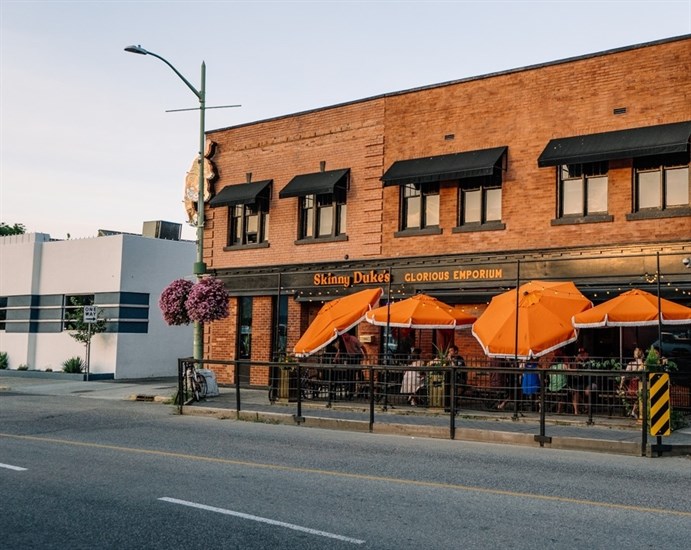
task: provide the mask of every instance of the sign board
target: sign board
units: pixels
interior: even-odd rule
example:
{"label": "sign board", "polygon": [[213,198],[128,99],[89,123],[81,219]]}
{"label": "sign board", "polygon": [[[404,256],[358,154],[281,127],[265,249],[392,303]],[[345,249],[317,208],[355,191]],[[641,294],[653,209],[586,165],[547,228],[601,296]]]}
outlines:
{"label": "sign board", "polygon": [[669,375],[665,373],[650,373],[649,378],[650,434],[654,436],[669,436],[671,432],[670,411],[670,386]]}
{"label": "sign board", "polygon": [[83,319],[85,323],[93,323],[97,322],[97,310],[96,306],[84,306]]}

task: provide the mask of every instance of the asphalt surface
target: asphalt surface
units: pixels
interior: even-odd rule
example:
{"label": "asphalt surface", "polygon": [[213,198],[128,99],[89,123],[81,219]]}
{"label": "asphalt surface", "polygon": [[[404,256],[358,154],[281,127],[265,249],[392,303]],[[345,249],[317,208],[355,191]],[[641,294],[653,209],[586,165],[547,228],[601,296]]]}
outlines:
{"label": "asphalt surface", "polygon": [[[455,439],[517,445],[539,446],[540,425],[538,414],[523,413],[518,419],[513,419],[510,412],[489,411],[485,413],[474,411],[461,411],[455,418],[455,429],[451,430],[451,418],[441,410],[407,407],[390,407],[385,411],[377,404],[371,429],[373,433],[407,435],[418,437],[449,438],[453,430]],[[367,403],[336,403],[328,408],[324,402],[302,401],[301,415],[297,417],[297,403],[280,400],[270,403],[267,390],[241,388],[239,412],[235,388],[220,387],[219,394],[183,407],[183,414],[208,415],[225,418],[283,424],[300,424],[305,426],[356,431],[370,431],[370,412]],[[3,392],[71,396],[82,398],[146,401],[172,405],[172,398],[177,390],[177,379],[170,378],[123,380],[85,381],[44,376],[23,377],[17,372],[0,372],[0,400]],[[548,418],[542,443],[546,447],[604,452],[616,454],[642,455],[642,426],[631,419],[596,417],[594,424],[587,424],[587,416],[575,417],[567,415]],[[691,427],[687,426],[661,438],[666,448],[660,456],[691,455]],[[647,434],[646,456],[657,456],[657,438]]]}

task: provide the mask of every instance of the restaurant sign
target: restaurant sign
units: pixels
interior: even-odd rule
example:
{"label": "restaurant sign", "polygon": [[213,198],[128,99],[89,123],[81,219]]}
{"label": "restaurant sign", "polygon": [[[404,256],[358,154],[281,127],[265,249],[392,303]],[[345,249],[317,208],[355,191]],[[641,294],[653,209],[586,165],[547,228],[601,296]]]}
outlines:
{"label": "restaurant sign", "polygon": [[315,273],[312,277],[313,286],[321,287],[330,286],[341,286],[345,288],[361,285],[385,284],[397,282],[408,283],[447,282],[481,280],[495,280],[502,279],[504,275],[504,270],[500,268],[460,269],[404,271],[393,278],[388,270],[381,270],[357,271],[336,273],[330,272]]}

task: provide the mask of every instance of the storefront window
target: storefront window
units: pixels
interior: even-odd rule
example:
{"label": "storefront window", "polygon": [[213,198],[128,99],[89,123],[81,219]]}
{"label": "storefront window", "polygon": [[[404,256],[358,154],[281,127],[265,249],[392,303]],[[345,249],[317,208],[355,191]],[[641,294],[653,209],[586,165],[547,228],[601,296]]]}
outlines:
{"label": "storefront window", "polygon": [[281,295],[280,297],[274,298],[273,303],[274,318],[273,327],[273,336],[272,340],[273,350],[272,356],[274,361],[279,361],[286,356],[287,350],[287,336],[288,314],[288,295]]}
{"label": "storefront window", "polygon": [[240,297],[238,301],[239,310],[238,312],[239,320],[238,359],[251,359],[251,353],[252,319],[252,297]]}

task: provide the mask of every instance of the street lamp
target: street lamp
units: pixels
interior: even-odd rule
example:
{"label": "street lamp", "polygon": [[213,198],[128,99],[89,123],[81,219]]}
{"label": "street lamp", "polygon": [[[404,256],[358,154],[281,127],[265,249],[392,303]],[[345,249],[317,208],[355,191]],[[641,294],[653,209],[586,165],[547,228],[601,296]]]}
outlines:
{"label": "street lamp", "polygon": [[[193,266],[193,273],[199,280],[206,271],[206,266],[203,260],[204,203],[204,160],[205,138],[205,77],[206,67],[203,61],[201,65],[201,83],[199,91],[169,62],[164,58],[139,46],[132,46],[125,47],[125,51],[142,55],[150,55],[162,61],[171,68],[176,75],[183,81],[199,100],[200,122],[199,145],[199,171],[197,207],[197,247],[196,260]],[[202,360],[202,324],[194,321],[193,344],[193,359]]]}

